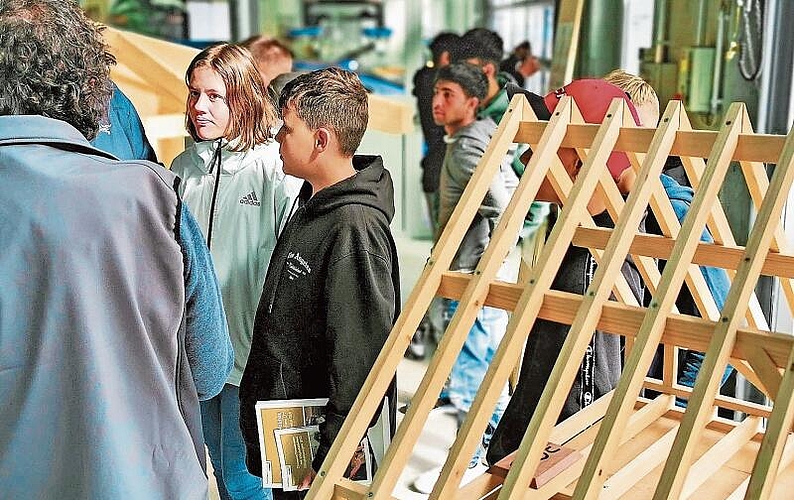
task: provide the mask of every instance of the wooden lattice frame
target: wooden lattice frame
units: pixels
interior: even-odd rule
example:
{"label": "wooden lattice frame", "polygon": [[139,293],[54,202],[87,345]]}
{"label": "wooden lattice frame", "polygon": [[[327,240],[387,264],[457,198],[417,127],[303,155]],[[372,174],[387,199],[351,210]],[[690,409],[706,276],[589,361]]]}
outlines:
{"label": "wooden lattice frame", "polygon": [[[794,459],[791,431],[794,409],[794,336],[769,332],[752,291],[760,274],[778,277],[791,311],[794,300],[794,255],[788,252],[779,219],[794,176],[794,131],[787,137],[754,134],[743,103],[732,104],[718,132],[693,131],[680,102],[670,102],[657,129],[636,129],[622,100],[614,101],[602,125],[584,125],[574,101],[564,96],[549,122],[539,121],[522,95],[514,98],[437,245],[312,487],[308,498],[389,498],[481,306],[490,305],[513,312],[506,333],[430,498],[619,498],[721,498],[768,498],[778,484],[777,498],[789,494],[794,474],[785,472]],[[458,485],[508,377],[518,362],[529,331],[537,317],[571,325],[570,332],[508,474],[503,478],[489,472],[462,488]],[[374,414],[425,311],[436,294],[461,301],[370,487],[342,478],[349,457]],[[511,142],[532,144],[534,155],[473,276],[451,273],[447,269]],[[594,328],[625,336],[630,347],[617,389],[567,420],[554,425]],[[565,203],[537,262],[520,284],[506,284],[494,279],[516,236],[531,202],[546,176]],[[735,244],[717,196],[732,161],[739,161],[758,214],[745,248]],[[585,295],[553,291],[549,288],[570,243],[589,248],[601,263]],[[678,224],[658,177],[669,154],[679,155],[697,192],[682,226]],[[548,440],[574,448],[586,456],[537,490],[528,487]],[[728,361],[774,401],[774,406],[763,406],[717,395],[718,382]],[[627,152],[637,173],[637,182],[625,204],[603,165],[613,149]],[[706,355],[693,390],[675,384],[675,348],[702,350]],[[648,308],[636,304],[618,270],[626,255],[632,254],[654,299]],[[730,273],[732,285],[720,315],[697,266],[723,267]],[[605,198],[616,229],[596,228],[585,207],[596,188]],[[585,160],[576,181],[571,183],[556,154],[559,147],[574,147]],[[683,282],[689,286],[703,317],[679,315],[673,302]],[[649,203],[666,236],[639,235],[635,229]],[[663,380],[657,382],[644,377],[659,342],[666,350]],[[716,418],[716,405],[746,413],[749,417],[739,424]],[[663,393],[651,402],[638,398],[642,385]],[[675,395],[690,399],[686,412],[673,406]],[[714,235],[714,245],[698,241],[704,226]],[[652,258],[664,258],[669,262],[660,276]],[[767,177],[764,163],[776,164],[771,181]],[[759,429],[763,418],[768,419],[765,432]]]}

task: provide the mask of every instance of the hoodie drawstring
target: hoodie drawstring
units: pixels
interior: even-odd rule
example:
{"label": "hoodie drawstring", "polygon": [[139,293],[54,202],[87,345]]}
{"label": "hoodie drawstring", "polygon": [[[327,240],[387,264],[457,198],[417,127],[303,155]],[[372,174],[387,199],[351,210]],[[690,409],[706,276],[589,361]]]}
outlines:
{"label": "hoodie drawstring", "polygon": [[211,247],[211,238],[213,226],[215,209],[220,180],[221,166],[222,137],[216,140],[216,147],[210,165],[209,173],[212,174],[214,168],[216,167],[216,179],[211,200],[209,215],[207,238],[207,246],[209,250]]}

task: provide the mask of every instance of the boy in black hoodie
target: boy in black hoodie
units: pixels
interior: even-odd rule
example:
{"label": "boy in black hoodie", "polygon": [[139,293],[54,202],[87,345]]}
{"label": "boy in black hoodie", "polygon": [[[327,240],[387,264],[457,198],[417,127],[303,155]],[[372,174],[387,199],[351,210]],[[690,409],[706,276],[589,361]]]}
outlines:
{"label": "boy in black hoodie", "polygon": [[[393,183],[379,156],[354,156],[366,128],[368,116],[367,93],[355,74],[335,68],[327,68],[298,76],[285,86],[278,101],[284,123],[277,136],[285,173],[305,180],[299,199],[299,205],[277,242],[265,281],[255,321],[251,350],[240,387],[241,425],[246,445],[248,471],[261,476],[262,468],[255,412],[256,401],[303,398],[329,398],[325,422],[320,425],[320,445],[313,462],[313,471],[318,470],[384,344],[399,313],[399,278],[396,248],[389,226],[394,214]],[[275,498],[300,498],[299,494],[274,490]],[[394,391],[390,398],[390,422],[394,422]],[[309,488],[314,473],[302,479],[302,488]]]}

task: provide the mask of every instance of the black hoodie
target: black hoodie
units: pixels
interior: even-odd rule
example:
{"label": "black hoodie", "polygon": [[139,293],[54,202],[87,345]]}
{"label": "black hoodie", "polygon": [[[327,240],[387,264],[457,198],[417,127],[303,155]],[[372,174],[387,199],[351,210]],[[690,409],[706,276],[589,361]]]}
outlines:
{"label": "black hoodie", "polygon": [[241,413],[240,420],[247,451],[246,462],[251,473],[261,476],[261,460],[254,404],[261,400],[327,397],[326,420],[320,427],[320,446],[312,465],[318,470],[383,346],[399,313],[399,275],[396,248],[389,226],[394,214],[393,183],[379,156],[354,156],[355,175],[320,191],[310,198],[311,186],[306,182],[301,193],[301,204],[285,228],[276,245],[266,277],[255,321],[251,349],[240,387]]}

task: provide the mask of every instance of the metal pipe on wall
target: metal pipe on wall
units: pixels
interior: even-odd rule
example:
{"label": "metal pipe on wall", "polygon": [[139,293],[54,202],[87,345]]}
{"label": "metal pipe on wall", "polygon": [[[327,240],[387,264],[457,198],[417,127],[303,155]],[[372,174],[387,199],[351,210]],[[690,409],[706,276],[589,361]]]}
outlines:
{"label": "metal pipe on wall", "polygon": [[716,114],[721,103],[721,96],[723,68],[724,54],[723,54],[726,18],[730,13],[720,9],[718,16],[714,69],[712,85],[710,112],[712,116]]}
{"label": "metal pipe on wall", "polygon": [[[789,0],[766,0],[765,5],[766,10],[764,27],[762,67],[760,77],[760,88],[757,130],[762,133],[786,134],[792,125],[794,107],[790,98],[794,93],[794,81],[791,70],[794,60],[794,35],[789,24],[794,14],[794,3]],[[786,299],[778,284],[774,284],[767,281],[763,289],[759,294],[763,307],[771,309],[772,320],[770,325],[774,331],[789,332],[794,331],[794,320],[786,303]],[[783,224],[790,232],[794,219],[794,191],[789,196],[789,202],[785,211]]]}
{"label": "metal pipe on wall", "polygon": [[695,42],[694,46],[704,46],[705,42],[706,23],[707,13],[707,0],[699,0],[698,11],[698,15],[696,21]]}
{"label": "metal pipe on wall", "polygon": [[654,44],[654,55],[653,62],[658,64],[666,61],[667,54],[668,38],[667,20],[668,12],[668,0],[656,0],[654,8],[654,32],[653,36]]}

